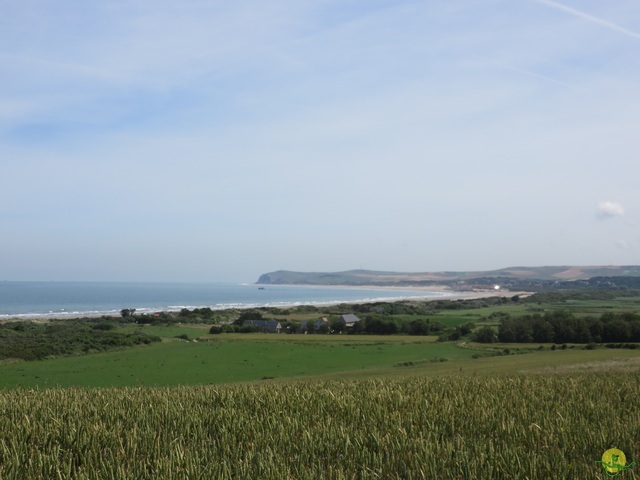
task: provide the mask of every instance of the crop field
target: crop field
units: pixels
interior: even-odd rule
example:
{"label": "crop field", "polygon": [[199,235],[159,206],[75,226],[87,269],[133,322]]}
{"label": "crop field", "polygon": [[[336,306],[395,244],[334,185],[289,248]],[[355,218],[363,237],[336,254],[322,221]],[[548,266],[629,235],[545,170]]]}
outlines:
{"label": "crop field", "polygon": [[[32,390],[17,389],[0,392],[0,478],[8,480],[32,478],[130,479],[227,478],[284,479],[350,479],[354,478],[415,479],[494,479],[607,478],[599,461],[604,451],[614,446],[627,454],[627,463],[636,461],[640,447],[640,374],[593,373],[566,375],[466,376],[448,375],[435,378],[284,383],[213,386],[85,389],[81,388]],[[618,478],[640,479],[640,467],[633,466]]]}

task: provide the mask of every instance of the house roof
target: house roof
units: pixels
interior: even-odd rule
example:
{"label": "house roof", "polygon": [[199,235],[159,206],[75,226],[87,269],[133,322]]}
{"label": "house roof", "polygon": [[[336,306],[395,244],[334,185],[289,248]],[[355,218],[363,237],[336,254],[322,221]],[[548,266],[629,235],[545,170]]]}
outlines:
{"label": "house roof", "polygon": [[344,314],[346,315],[341,315],[339,318],[347,325],[352,325],[360,321],[358,317],[353,314]]}

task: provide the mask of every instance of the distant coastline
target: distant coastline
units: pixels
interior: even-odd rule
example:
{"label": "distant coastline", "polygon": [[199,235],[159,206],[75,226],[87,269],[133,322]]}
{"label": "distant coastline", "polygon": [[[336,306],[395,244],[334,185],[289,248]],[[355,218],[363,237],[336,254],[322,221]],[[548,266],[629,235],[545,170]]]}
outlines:
{"label": "distant coastline", "polygon": [[420,301],[474,299],[499,296],[504,297],[521,296],[549,288],[593,288],[604,287],[631,288],[640,284],[640,266],[571,267],[520,267],[484,272],[405,273],[356,270],[335,273],[279,271],[261,275],[256,283],[202,283],[68,282],[17,282],[5,281],[0,284],[0,322],[12,319],[40,319],[118,316],[123,309],[135,309],[138,313],[175,312],[182,309],[209,308],[213,310],[246,309],[266,307],[287,308],[305,305],[314,306],[411,300]]}
{"label": "distant coastline", "polygon": [[[270,307],[285,309],[306,306],[322,307],[336,305],[352,305],[382,302],[401,302],[405,301],[426,302],[441,301],[470,300],[499,297],[511,297],[515,296],[526,297],[532,293],[506,290],[470,291],[460,292],[452,291],[448,286],[437,286],[433,288],[421,287],[383,287],[367,286],[367,290],[375,290],[388,291],[393,289],[401,291],[411,290],[416,292],[435,293],[441,294],[436,296],[394,297],[385,297],[354,300],[285,304],[276,306],[268,305],[233,306],[216,308],[211,310],[246,310]],[[22,314],[10,316],[0,315],[0,323],[13,320],[40,321],[85,318],[99,318],[105,316],[119,316],[120,312],[115,311],[107,313],[81,312],[34,314]],[[164,312],[177,312],[181,309],[143,309],[137,313],[150,314]],[[361,290],[362,287],[335,286],[335,288],[346,289]],[[278,285],[282,287],[300,287],[300,285]],[[190,308],[212,308],[205,306],[193,306]],[[330,286],[313,286],[319,288],[334,288]]]}
{"label": "distant coastline", "polygon": [[85,317],[119,316],[122,309],[135,309],[137,313],[154,313],[164,311],[176,312],[182,309],[207,308],[214,310],[259,308],[264,307],[287,308],[305,305],[320,306],[347,303],[367,303],[381,301],[419,300],[423,301],[443,299],[468,298],[467,294],[459,295],[445,287],[351,286],[339,285],[335,286],[291,285],[266,285],[261,290],[256,284],[224,284],[136,283],[20,282],[4,282],[0,287],[0,321],[19,319],[69,319]]}

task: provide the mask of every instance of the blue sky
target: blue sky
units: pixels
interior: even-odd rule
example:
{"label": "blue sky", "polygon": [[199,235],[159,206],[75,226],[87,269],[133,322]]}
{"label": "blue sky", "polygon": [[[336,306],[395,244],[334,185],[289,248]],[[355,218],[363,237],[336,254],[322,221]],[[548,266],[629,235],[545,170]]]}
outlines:
{"label": "blue sky", "polygon": [[102,2],[25,0],[0,2],[0,280],[107,280],[250,281],[271,270],[334,271],[358,268],[404,271],[479,270],[511,266],[640,264],[640,159],[640,10],[636,1],[458,0],[437,1],[333,0],[216,1],[112,0]]}

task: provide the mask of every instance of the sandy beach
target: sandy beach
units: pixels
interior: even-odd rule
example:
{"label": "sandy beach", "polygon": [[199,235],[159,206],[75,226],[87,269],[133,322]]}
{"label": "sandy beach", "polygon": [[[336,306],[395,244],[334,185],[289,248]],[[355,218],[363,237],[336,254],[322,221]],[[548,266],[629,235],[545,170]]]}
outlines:
{"label": "sandy beach", "polygon": [[[311,305],[322,307],[340,304],[355,304],[381,302],[396,302],[403,301],[426,302],[446,300],[468,300],[495,297],[503,297],[510,298],[515,295],[522,296],[529,296],[532,292],[516,292],[503,289],[498,290],[494,289],[465,291],[456,290],[444,285],[417,286],[377,285],[298,285],[294,284],[288,285],[279,284],[275,285],[261,285],[255,284],[256,288],[267,289],[271,287],[308,287],[324,289],[384,291],[387,295],[376,298],[353,300],[339,300],[323,302],[313,301],[296,303],[295,305],[277,306],[275,308],[294,308],[298,306]],[[0,318],[0,323],[5,323],[11,321],[25,321],[44,322],[63,319],[71,320],[79,318],[99,318],[105,316],[118,316],[117,312],[109,314],[101,313],[92,313],[68,312],[33,315],[25,314]],[[227,308],[240,309],[254,309],[264,306],[275,307],[265,302],[265,305],[231,306]],[[144,313],[150,315],[164,311],[179,311],[179,309],[158,309],[156,310],[145,310]],[[401,292],[414,292],[418,296],[403,297]],[[389,296],[388,292],[398,292],[398,296]],[[426,296],[419,296],[422,292]],[[218,308],[223,311],[225,308]]]}
{"label": "sandy beach", "polygon": [[[409,300],[424,301],[449,300],[466,299],[477,299],[495,297],[501,297],[510,298],[514,296],[526,297],[534,292],[514,291],[506,289],[487,289],[457,290],[445,285],[415,286],[402,286],[392,285],[388,286],[378,285],[307,285],[316,288],[334,288],[378,290],[382,290],[391,291],[395,290],[400,291],[429,292],[443,294],[440,296],[427,296]],[[301,286],[294,284],[289,285],[276,285],[279,286]],[[396,301],[403,301],[406,299],[393,300]],[[369,302],[355,302],[358,303],[371,303]],[[264,285],[267,289],[269,285]],[[349,304],[354,302],[345,302]]]}

